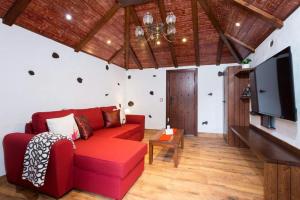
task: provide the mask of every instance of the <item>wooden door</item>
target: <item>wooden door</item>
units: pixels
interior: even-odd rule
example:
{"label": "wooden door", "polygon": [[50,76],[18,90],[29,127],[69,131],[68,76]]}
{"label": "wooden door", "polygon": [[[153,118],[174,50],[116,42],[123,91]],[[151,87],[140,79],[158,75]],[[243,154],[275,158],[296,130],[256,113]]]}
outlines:
{"label": "wooden door", "polygon": [[197,135],[197,90],[197,69],[188,69],[184,70],[173,70],[167,71],[167,120],[173,128],[177,128],[184,129],[186,134],[190,134]]}

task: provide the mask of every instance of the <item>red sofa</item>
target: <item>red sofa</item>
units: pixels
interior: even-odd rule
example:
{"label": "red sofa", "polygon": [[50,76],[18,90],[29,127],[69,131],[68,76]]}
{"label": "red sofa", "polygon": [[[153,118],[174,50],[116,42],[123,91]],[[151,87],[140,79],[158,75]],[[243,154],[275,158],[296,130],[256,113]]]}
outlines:
{"label": "red sofa", "polygon": [[[110,197],[116,199],[121,199],[135,182],[142,173],[144,169],[144,157],[147,152],[147,145],[141,142],[144,136],[144,131],[145,117],[140,115],[126,115],[126,124],[116,128],[104,128],[104,124],[102,111],[110,111],[116,107],[107,107],[84,109],[77,109],[48,112],[40,112],[32,115],[32,121],[26,125],[25,132],[28,134],[13,133],[6,135],[3,140],[4,156],[7,179],[10,183],[27,187],[32,188],[56,198],[58,198],[62,196],[73,188],[95,193]],[[48,131],[46,119],[65,116],[71,113],[75,115],[85,115],[88,119],[94,133],[88,140],[82,140],[80,139],[75,141],[76,149],[74,150],[71,143],[66,140],[62,140],[56,143],[52,148],[44,186],[38,188],[34,187],[31,183],[22,179],[23,161],[26,148],[29,141],[36,134],[43,132]]]}

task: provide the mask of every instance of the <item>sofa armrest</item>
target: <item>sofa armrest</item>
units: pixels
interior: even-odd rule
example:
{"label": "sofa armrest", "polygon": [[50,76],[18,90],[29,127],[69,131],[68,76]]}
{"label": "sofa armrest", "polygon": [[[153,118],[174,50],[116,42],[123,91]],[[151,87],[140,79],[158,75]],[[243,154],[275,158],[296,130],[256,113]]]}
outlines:
{"label": "sofa armrest", "polygon": [[24,156],[26,149],[27,145],[31,139],[35,135],[29,134],[16,133],[12,133],[7,135],[6,135],[3,140],[4,161],[5,165],[6,175],[7,178],[10,183],[18,183],[21,179],[22,175],[23,165]]}
{"label": "sofa armrest", "polygon": [[144,126],[145,124],[145,116],[143,115],[126,115],[126,123],[129,124],[139,124]]}
{"label": "sofa armrest", "polygon": [[[49,162],[44,186],[36,189],[54,197],[59,197],[66,193],[72,188],[73,174],[73,158],[74,152],[73,147],[71,142],[67,140],[60,140],[53,145],[51,149]],[[3,140],[4,159],[7,179],[10,183],[26,186],[27,185],[31,185],[28,181],[22,180],[23,164],[24,157],[28,143],[35,135],[31,134],[17,133],[12,133],[5,136]]]}
{"label": "sofa armrest", "polygon": [[132,115],[126,115],[126,124],[138,124],[139,126],[138,130],[135,134],[135,136],[131,139],[134,140],[139,141],[143,140],[144,136],[145,124],[145,116],[143,115],[134,115],[130,114]]}

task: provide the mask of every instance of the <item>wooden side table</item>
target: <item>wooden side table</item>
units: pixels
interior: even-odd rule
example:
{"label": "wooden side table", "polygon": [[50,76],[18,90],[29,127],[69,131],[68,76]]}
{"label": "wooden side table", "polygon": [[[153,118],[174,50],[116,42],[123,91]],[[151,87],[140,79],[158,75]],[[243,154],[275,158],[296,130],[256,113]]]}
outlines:
{"label": "wooden side table", "polygon": [[177,169],[178,165],[178,149],[180,145],[183,150],[184,146],[184,130],[182,129],[176,129],[175,133],[173,134],[169,140],[165,141],[160,140],[160,138],[164,132],[165,131],[159,131],[153,138],[149,140],[149,164],[152,164],[153,162],[153,147],[155,146],[159,146],[166,147],[174,149],[174,156],[173,154],[174,165]]}

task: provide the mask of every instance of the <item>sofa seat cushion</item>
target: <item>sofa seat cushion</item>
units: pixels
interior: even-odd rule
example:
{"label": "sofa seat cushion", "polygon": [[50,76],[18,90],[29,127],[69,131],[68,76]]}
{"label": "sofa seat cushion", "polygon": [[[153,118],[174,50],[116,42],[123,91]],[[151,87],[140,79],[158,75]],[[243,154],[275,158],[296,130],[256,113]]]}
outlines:
{"label": "sofa seat cushion", "polygon": [[147,152],[147,145],[143,143],[139,142],[119,139],[111,138],[105,138],[96,137],[92,136],[89,140],[81,140],[75,141],[76,148],[75,152],[74,161],[75,166],[81,169],[94,172],[95,173],[118,177],[123,178],[142,160]]}
{"label": "sofa seat cushion", "polygon": [[90,126],[93,130],[97,130],[103,128],[104,126],[104,122],[102,112],[100,108],[89,108],[87,109],[76,109],[75,111],[75,115],[78,116],[85,116],[88,120]]}
{"label": "sofa seat cushion", "polygon": [[125,139],[129,138],[141,129],[140,125],[136,124],[125,124],[119,127],[111,128],[106,128],[95,131],[94,132],[94,136],[92,137],[110,138],[120,138]]}
{"label": "sofa seat cushion", "polygon": [[74,113],[74,110],[70,109],[68,110],[55,111],[45,112],[38,112],[33,114],[32,117],[32,125],[34,134],[36,134],[49,131],[47,124],[46,119],[50,119],[55,118],[64,117],[73,113]]}

